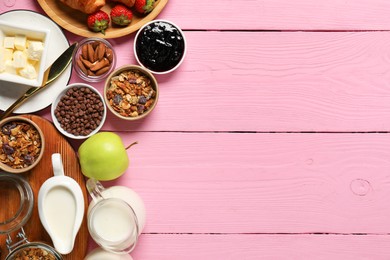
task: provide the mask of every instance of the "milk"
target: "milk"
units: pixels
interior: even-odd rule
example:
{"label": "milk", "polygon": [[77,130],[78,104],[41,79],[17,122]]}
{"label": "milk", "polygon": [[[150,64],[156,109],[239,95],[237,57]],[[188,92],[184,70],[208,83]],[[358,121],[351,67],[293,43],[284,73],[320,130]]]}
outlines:
{"label": "milk", "polygon": [[74,227],[75,223],[76,209],[76,201],[73,195],[70,190],[65,187],[61,186],[56,186],[48,191],[44,199],[43,208],[46,219],[52,233],[56,238],[64,243],[69,243],[69,238],[72,237]]}
{"label": "milk", "polygon": [[[127,187],[123,186],[113,186],[108,188],[107,188],[102,191],[102,196],[105,198],[117,198],[122,199],[128,203],[133,209],[137,217],[139,228],[139,234],[142,234],[141,233],[144,228],[146,220],[146,216],[145,207],[144,203],[141,197],[133,190]],[[89,211],[90,211],[92,207],[97,203],[94,200],[90,202]]]}
{"label": "milk", "polygon": [[99,181],[92,179],[88,179],[86,183],[87,189],[92,198],[88,210],[88,229],[91,236],[98,245],[109,252],[120,254],[127,254],[133,251],[138,241],[138,237],[141,233],[145,223],[145,208],[142,199],[132,190],[124,186],[115,186],[105,189]]}
{"label": "milk", "polygon": [[115,203],[107,202],[104,206],[98,207],[94,212],[92,222],[92,227],[95,232],[100,238],[113,243],[120,243],[128,239],[132,234],[136,228],[134,220],[131,217],[131,213],[129,209],[125,207],[120,203]]}

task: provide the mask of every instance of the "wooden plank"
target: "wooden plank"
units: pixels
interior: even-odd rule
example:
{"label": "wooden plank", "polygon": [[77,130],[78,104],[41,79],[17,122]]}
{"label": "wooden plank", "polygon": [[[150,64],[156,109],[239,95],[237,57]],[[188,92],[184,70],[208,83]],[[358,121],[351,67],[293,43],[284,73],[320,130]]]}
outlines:
{"label": "wooden plank", "polygon": [[[390,24],[388,15],[390,11],[390,5],[389,1],[383,0],[356,0],[352,1],[336,0],[321,1],[301,0],[292,1],[276,0],[267,0],[213,1],[207,2],[207,6],[201,6],[195,10],[193,2],[187,1],[171,0],[165,9],[159,16],[177,22],[180,26],[186,29],[222,30],[240,30],[244,29],[249,30],[390,30]],[[196,16],[196,22],[192,19],[188,19],[188,16]]]}
{"label": "wooden plank", "polygon": [[121,184],[135,189],[145,201],[147,213],[146,233],[311,233],[319,232],[332,233],[359,233],[386,234],[390,232],[390,209],[387,202],[390,198],[390,140],[387,134],[281,134],[177,133],[141,133],[121,133],[125,144],[129,144],[135,141],[140,142],[128,151],[130,162],[129,170],[117,180],[104,184],[111,185]]}
{"label": "wooden plank", "polygon": [[152,260],[156,259],[163,260],[179,259],[196,260],[200,259],[211,260],[217,260],[224,259],[228,260],[239,259],[251,260],[268,259],[297,259],[304,260],[308,259],[325,260],[333,259],[354,260],[387,260],[390,253],[388,245],[390,241],[390,237],[377,235],[372,236],[320,235],[220,235],[201,234],[199,235],[192,234],[188,235],[184,234],[177,235],[173,234],[144,234],[132,255],[134,259]]}
{"label": "wooden plank", "polygon": [[[296,32],[274,33],[248,32],[186,32],[189,51],[181,68],[169,75],[156,75],[160,88],[160,98],[156,108],[147,119],[136,122],[124,122],[110,114],[103,130],[144,131],[330,131],[388,131],[390,127],[390,72],[388,74],[390,50],[390,32],[359,32],[341,33]],[[115,41],[117,53],[129,53],[128,57],[123,55],[117,65],[136,64],[135,58],[131,53],[132,39],[127,38]],[[102,92],[104,83],[93,84]],[[71,81],[80,82],[79,78],[74,74]]]}
{"label": "wooden plank", "polygon": [[[167,19],[175,22],[184,29],[199,30],[390,30],[390,25],[388,15],[390,11],[390,3],[385,0],[356,0],[352,1],[336,0],[321,1],[301,0],[294,1],[272,0],[264,0],[216,1],[209,1],[206,6],[199,7],[194,11],[194,2],[188,1],[172,0],[157,18]],[[7,1],[0,5],[0,12],[4,12],[12,9],[30,9],[43,11],[35,1]],[[195,21],[187,17],[197,17]]]}

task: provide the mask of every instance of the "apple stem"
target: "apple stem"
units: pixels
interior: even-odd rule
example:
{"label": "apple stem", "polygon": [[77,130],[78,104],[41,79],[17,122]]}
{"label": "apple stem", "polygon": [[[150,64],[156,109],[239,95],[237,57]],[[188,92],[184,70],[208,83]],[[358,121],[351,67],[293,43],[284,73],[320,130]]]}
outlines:
{"label": "apple stem", "polygon": [[138,144],[138,142],[136,141],[134,142],[125,148],[127,150],[132,146],[136,144]]}

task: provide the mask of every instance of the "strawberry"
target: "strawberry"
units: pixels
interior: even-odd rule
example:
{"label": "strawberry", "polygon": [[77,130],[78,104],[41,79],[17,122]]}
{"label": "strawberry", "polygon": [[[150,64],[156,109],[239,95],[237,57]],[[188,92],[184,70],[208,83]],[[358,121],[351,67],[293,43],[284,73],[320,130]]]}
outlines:
{"label": "strawberry", "polygon": [[144,14],[148,13],[152,11],[154,7],[155,0],[136,0],[134,6],[135,10],[139,13]]}
{"label": "strawberry", "polygon": [[101,10],[98,11],[93,13],[89,15],[88,14],[87,22],[88,28],[95,32],[102,32],[104,35],[105,33],[105,29],[107,29],[109,25],[110,21],[108,14]]}
{"label": "strawberry", "polygon": [[110,14],[112,22],[118,25],[122,26],[126,26],[131,23],[133,15],[130,9],[129,10],[126,6],[119,4],[112,8]]}

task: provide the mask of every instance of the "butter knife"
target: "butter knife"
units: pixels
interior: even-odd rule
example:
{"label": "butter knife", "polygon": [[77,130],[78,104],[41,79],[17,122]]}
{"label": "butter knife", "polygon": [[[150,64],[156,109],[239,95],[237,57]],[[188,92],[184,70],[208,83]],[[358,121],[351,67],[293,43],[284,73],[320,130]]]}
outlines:
{"label": "butter knife", "polygon": [[0,115],[0,121],[8,116],[18,107],[28,99],[34,95],[41,91],[62,74],[72,61],[73,54],[78,44],[77,42],[70,46],[55,60],[53,64],[48,67],[44,73],[42,85],[39,87],[31,87],[7,109],[4,113]]}

